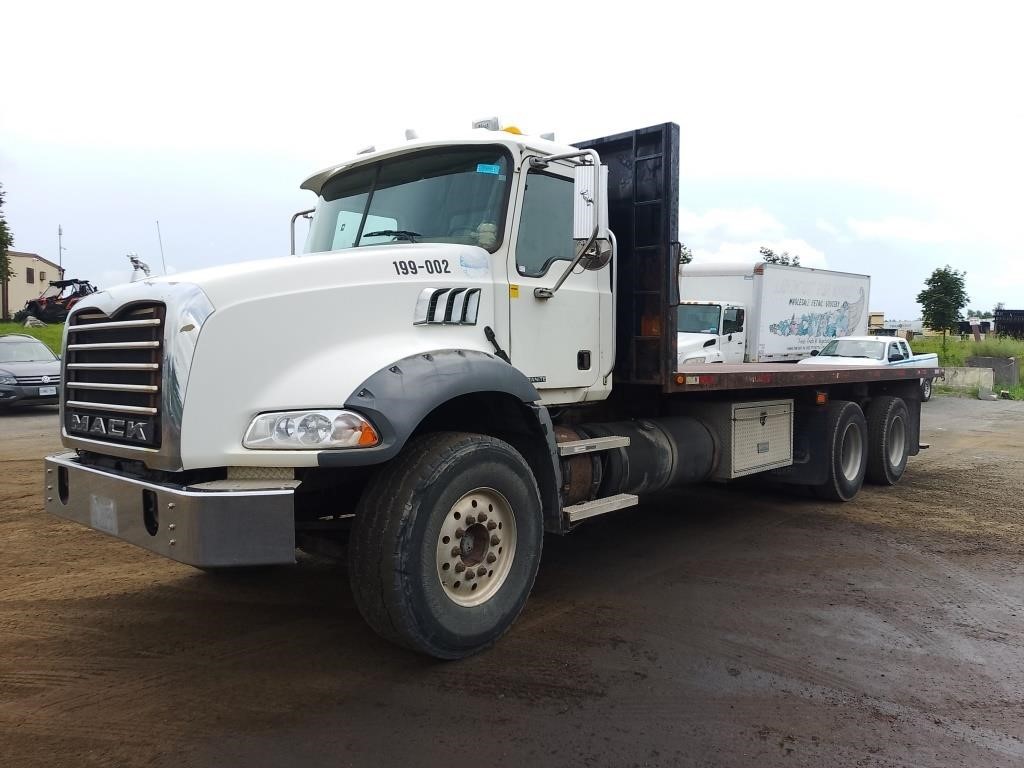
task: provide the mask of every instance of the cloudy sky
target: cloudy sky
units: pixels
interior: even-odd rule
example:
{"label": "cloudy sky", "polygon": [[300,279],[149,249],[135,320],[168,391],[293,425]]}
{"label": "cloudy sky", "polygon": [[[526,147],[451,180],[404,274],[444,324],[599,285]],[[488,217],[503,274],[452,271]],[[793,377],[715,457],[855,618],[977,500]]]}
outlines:
{"label": "cloudy sky", "polygon": [[231,4],[207,2],[8,3],[3,13],[4,64],[0,100],[0,180],[8,194],[5,210],[19,249],[57,258],[57,226],[64,226],[68,272],[107,285],[127,279],[130,250],[160,270],[155,221],[160,221],[168,266],[174,270],[287,253],[289,215],[313,202],[298,186],[305,176],[369,144],[397,141],[406,127],[425,135],[463,129],[475,118],[495,115],[532,133],[555,131],[559,140],[583,139],[670,120],[682,126],[680,235],[700,260],[755,260],[759,245],[799,253],[804,264],[872,274],[872,307],[898,319],[918,317],[915,296],[929,272],[945,263],[966,271],[972,308],[1024,305],[1024,255],[1017,229],[1024,201],[1023,12],[1012,2],[705,3],[462,3],[328,2]]}

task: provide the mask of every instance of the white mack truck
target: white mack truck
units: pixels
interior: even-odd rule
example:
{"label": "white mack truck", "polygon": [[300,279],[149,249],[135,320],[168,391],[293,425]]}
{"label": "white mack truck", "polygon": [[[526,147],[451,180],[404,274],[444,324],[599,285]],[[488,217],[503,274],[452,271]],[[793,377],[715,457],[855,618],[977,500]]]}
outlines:
{"label": "white mack truck", "polygon": [[[569,146],[500,129],[367,151],[309,177],[302,186],[315,197],[304,254],[148,279],[93,294],[76,305],[67,321],[63,351],[62,440],[66,450],[45,460],[45,509],[177,561],[209,571],[295,562],[296,549],[347,552],[352,590],[362,615],[378,634],[439,659],[467,656],[497,641],[521,612],[538,571],[544,534],[564,534],[591,517],[637,504],[639,496],[672,486],[753,475],[815,489],[825,499],[852,500],[864,481],[893,485],[919,449],[920,379],[941,374],[935,367],[742,365],[677,365],[679,127],[668,123]],[[301,329],[278,321],[302,316]]]}

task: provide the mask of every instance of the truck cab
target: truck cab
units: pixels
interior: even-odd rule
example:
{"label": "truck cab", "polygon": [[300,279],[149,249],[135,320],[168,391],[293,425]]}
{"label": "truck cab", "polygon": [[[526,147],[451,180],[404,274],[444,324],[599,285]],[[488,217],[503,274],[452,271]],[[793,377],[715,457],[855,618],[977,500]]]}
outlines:
{"label": "truck cab", "polygon": [[677,356],[679,366],[702,363],[744,363],[746,348],[746,338],[745,323],[746,309],[743,305],[727,301],[716,301],[704,302],[684,301],[679,305],[678,316]]}

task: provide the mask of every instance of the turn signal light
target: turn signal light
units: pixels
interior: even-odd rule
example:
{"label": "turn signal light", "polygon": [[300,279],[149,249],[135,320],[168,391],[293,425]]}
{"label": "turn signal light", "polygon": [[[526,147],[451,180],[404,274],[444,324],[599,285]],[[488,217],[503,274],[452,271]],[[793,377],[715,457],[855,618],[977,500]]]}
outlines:
{"label": "turn signal light", "polygon": [[826,405],[828,402],[828,396],[827,392],[821,391],[815,392],[815,403],[818,405]]}

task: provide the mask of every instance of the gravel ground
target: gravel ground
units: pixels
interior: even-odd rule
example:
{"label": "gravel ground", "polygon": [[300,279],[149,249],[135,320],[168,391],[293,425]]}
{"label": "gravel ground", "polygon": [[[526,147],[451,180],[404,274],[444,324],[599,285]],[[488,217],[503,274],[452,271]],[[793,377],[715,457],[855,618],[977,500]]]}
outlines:
{"label": "gravel ground", "polygon": [[499,766],[1016,766],[1024,764],[1024,566],[1024,404],[939,397],[924,406],[923,438],[934,446],[915,458],[896,489],[866,488],[851,504],[835,505],[776,491],[708,486],[660,496],[638,508],[595,519],[564,540],[549,536],[536,588],[523,616],[495,649],[460,663],[439,663],[407,653],[378,640],[362,623],[350,598],[344,567],[303,556],[298,567],[257,574],[211,577],[41,512],[41,456],[58,448],[56,408],[0,414],[0,764],[12,766],[404,766],[465,764]]}

